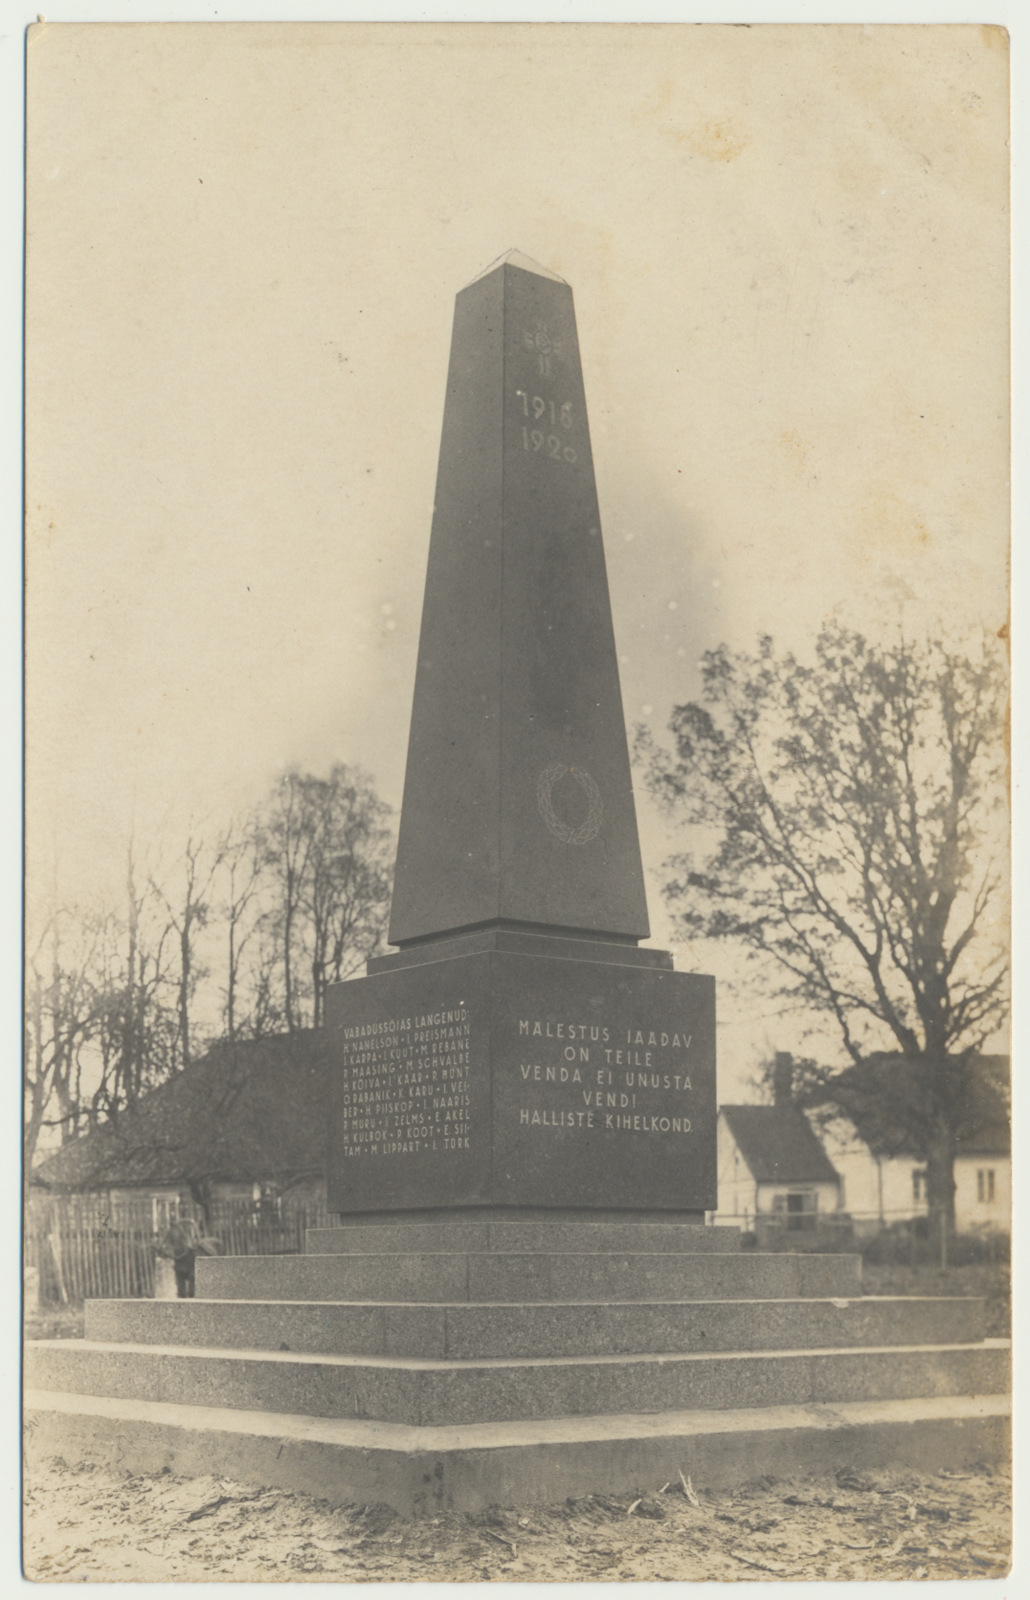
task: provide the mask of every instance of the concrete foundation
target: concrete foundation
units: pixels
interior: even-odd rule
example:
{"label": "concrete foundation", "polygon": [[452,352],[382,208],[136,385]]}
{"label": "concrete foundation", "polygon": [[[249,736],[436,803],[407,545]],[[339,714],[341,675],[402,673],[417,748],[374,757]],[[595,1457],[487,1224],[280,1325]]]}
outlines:
{"label": "concrete foundation", "polygon": [[1010,1449],[1009,1406],[1001,1395],[813,1406],[773,1406],[742,1410],[616,1416],[499,1426],[421,1428],[165,1404],[26,1392],[29,1461],[51,1455],[132,1472],[170,1471],[186,1475],[219,1474],[238,1481],[303,1492],[338,1504],[386,1502],[405,1516],[429,1515],[444,1510],[558,1503],[568,1497],[653,1490],[683,1471],[698,1487],[719,1488],[758,1477],[892,1465],[928,1469],[1004,1460]]}

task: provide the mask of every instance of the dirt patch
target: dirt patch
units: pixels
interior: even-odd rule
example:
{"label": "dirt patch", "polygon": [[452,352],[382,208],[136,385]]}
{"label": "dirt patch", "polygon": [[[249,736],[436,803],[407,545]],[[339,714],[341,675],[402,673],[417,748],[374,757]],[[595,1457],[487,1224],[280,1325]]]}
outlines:
{"label": "dirt patch", "polygon": [[184,1479],[169,1473],[127,1476],[100,1469],[72,1469],[59,1459],[33,1469],[25,1491],[25,1575],[35,1581],[546,1581],[967,1579],[1002,1577],[1009,1565],[1011,1502],[1010,1475],[983,1465],[967,1471],[854,1473],[845,1470],[832,1477],[758,1481],[726,1492],[678,1482],[619,1497],[591,1496],[551,1507],[448,1514],[408,1523],[384,1506],[335,1506],[315,1498],[212,1478]]}

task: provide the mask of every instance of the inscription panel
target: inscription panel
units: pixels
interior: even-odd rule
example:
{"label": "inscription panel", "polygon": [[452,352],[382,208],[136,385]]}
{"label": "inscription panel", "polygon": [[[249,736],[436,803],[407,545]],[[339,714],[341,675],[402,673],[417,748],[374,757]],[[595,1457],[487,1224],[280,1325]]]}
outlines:
{"label": "inscription panel", "polygon": [[342,1073],[340,1106],[343,1153],[347,1159],[470,1147],[469,1049],[471,1028],[467,1006],[404,1017],[396,1017],[374,1024],[343,1025],[339,1030],[338,1057]]}
{"label": "inscription panel", "polygon": [[329,1142],[329,1206],[336,1211],[468,1203],[486,1198],[490,1153],[487,985],[485,955],[333,986],[327,1001],[327,1031],[332,1062]]}
{"label": "inscription panel", "polygon": [[716,1205],[715,1126],[716,1113],[714,980],[665,970],[493,952],[412,966],[333,988],[326,1007],[331,1066],[329,1205],[336,1211],[366,1211],[480,1204],[704,1210]]}
{"label": "inscription panel", "polygon": [[[508,960],[495,997],[493,1032],[494,1145],[505,1152],[504,1166],[495,1169],[495,1199],[520,1204],[711,1209],[716,1205],[715,1136],[716,1109],[714,980],[672,972],[515,957]],[[546,1189],[547,1202],[533,1198]]]}

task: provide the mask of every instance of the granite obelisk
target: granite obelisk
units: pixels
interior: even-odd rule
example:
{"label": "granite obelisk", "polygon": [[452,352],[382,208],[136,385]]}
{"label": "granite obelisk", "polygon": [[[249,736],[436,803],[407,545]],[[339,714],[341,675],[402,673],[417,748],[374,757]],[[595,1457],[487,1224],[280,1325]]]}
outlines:
{"label": "granite obelisk", "polygon": [[389,942],[400,945],[450,930],[498,923],[590,932],[635,941],[649,931],[572,293],[564,282],[512,252],[457,296],[400,832]]}
{"label": "granite obelisk", "polygon": [[572,291],[554,274],[511,251],[457,295],[411,725],[389,938],[397,953],[369,960],[367,977],[331,988],[325,1013],[332,1058],[328,1184],[330,1209],[351,1214],[459,1209],[506,1214],[511,1208],[700,1217],[715,1206],[715,983],[708,977],[675,973],[668,953],[638,946],[648,922]]}

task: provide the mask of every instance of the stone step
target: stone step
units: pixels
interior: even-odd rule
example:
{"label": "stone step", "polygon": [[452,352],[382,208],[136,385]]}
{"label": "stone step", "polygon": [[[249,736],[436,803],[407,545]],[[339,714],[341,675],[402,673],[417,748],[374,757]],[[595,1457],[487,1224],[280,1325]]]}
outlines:
{"label": "stone step", "polygon": [[391,1422],[423,1427],[617,1413],[724,1409],[731,1406],[798,1405],[1003,1392],[1008,1384],[1008,1349],[996,1344],[658,1356],[514,1359],[489,1362],[432,1361],[55,1340],[25,1345],[25,1382],[29,1387],[100,1396]]}
{"label": "stone step", "polygon": [[707,1226],[677,1222],[593,1222],[565,1219],[560,1220],[400,1222],[386,1224],[350,1223],[331,1228],[307,1230],[306,1253],[461,1252],[529,1252],[616,1253],[637,1251],[693,1254],[715,1252],[739,1253],[741,1236],[739,1228],[725,1225]]}
{"label": "stone step", "polygon": [[173,1300],[103,1300],[86,1302],[85,1337],[99,1341],[455,1359],[755,1350],[869,1345],[971,1343],[983,1338],[984,1301],[972,1298],[864,1298],[859,1299],[671,1302],[599,1304],[344,1304],[329,1302]]}
{"label": "stone step", "polygon": [[651,1301],[656,1299],[855,1298],[860,1294],[861,1258],[856,1255],[720,1254],[688,1256],[659,1253],[408,1253],[211,1257],[197,1261],[196,1287],[200,1298],[344,1301],[494,1302]]}
{"label": "stone step", "polygon": [[235,1481],[314,1495],[337,1504],[387,1503],[406,1516],[432,1516],[448,1510],[481,1511],[492,1505],[520,1506],[557,1504],[569,1497],[652,1493],[683,1472],[701,1492],[744,1484],[764,1475],[831,1473],[844,1465],[853,1470],[969,1468],[979,1461],[1005,1461],[1010,1453],[1010,1402],[1004,1396],[942,1397],[694,1411],[431,1428],[233,1410],[72,1394],[24,1392],[25,1452],[29,1465],[59,1454],[72,1465],[118,1465],[123,1472],[221,1476]]}

